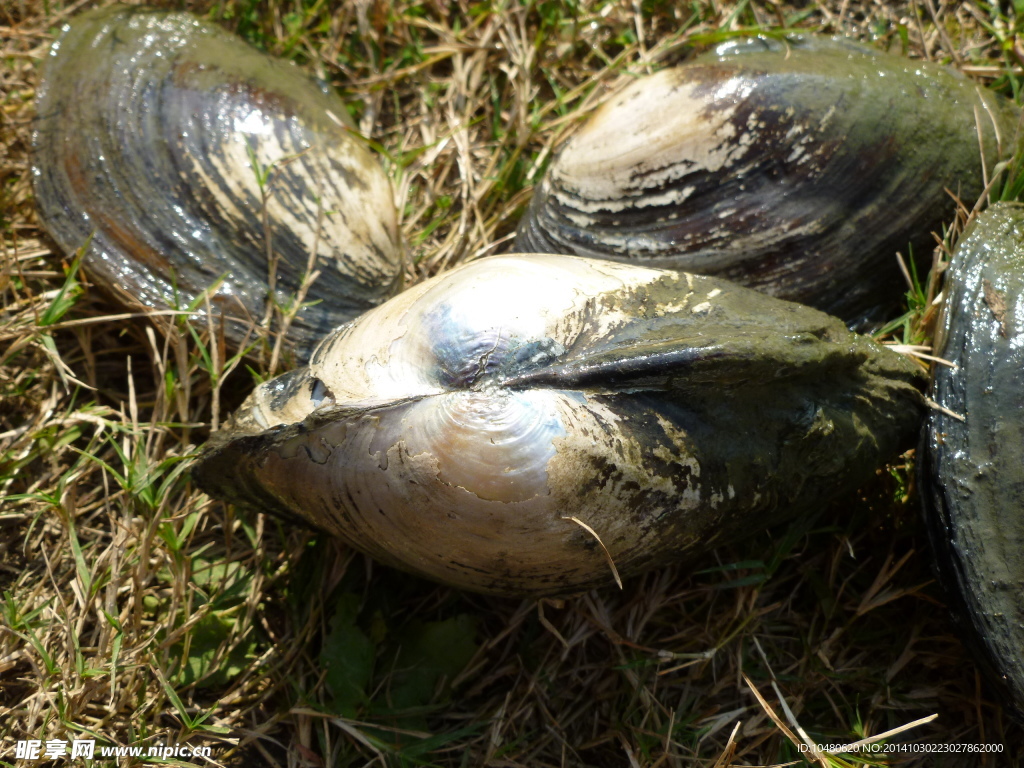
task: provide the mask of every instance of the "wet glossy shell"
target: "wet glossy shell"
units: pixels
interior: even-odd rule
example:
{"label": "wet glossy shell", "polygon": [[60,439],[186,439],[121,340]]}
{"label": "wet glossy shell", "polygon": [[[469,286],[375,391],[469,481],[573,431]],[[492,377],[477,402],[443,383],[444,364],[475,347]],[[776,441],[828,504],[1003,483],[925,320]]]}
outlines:
{"label": "wet glossy shell", "polygon": [[1010,697],[1019,715],[1024,717],[1024,206],[1004,204],[988,210],[963,237],[946,276],[947,301],[941,336],[936,345],[939,355],[956,364],[955,370],[941,365],[935,369],[933,397],[940,405],[964,417],[963,421],[938,411],[930,414],[924,443],[922,474],[928,524],[941,576],[953,606],[991,677]]}
{"label": "wet glossy shell", "polygon": [[328,330],[386,299],[397,290],[401,265],[392,188],[378,162],[356,135],[341,99],[290,64],[274,60],[217,27],[186,14],[114,7],[79,15],[62,32],[44,63],[34,144],[34,183],[41,219],[53,238],[69,255],[89,241],[85,264],[90,276],[129,299],[151,307],[184,306],[218,282],[213,306],[226,317],[226,329],[233,342],[240,342],[253,321],[262,321],[269,291],[262,195],[256,167],[270,172],[265,186],[271,243],[279,261],[276,300],[289,307],[315,250],[320,274],[306,298],[321,303],[301,311],[289,337],[299,349],[310,348]]}
{"label": "wet glossy shell", "polygon": [[896,251],[930,259],[936,232],[955,210],[947,187],[972,206],[983,188],[982,153],[989,171],[1015,148],[1016,110],[1006,101],[946,68],[885,54],[848,41],[798,37],[786,43],[764,40],[730,44],[691,63],[641,79],[608,101],[560,151],[538,189],[516,239],[517,250],[573,253],[722,276],[787,299],[815,306],[852,322],[894,305],[907,289],[896,262]]}
{"label": "wet glossy shell", "polygon": [[902,357],[846,330],[839,321],[810,308],[783,302],[721,280],[568,256],[534,255],[489,258],[463,266],[407,291],[326,338],[305,367],[259,387],[236,416],[233,428],[214,437],[194,473],[206,492],[240,504],[303,519],[393,566],[467,589],[510,595],[571,593],[613,581],[603,545],[624,577],[812,508],[869,477],[879,464],[913,439],[920,418],[917,368]]}

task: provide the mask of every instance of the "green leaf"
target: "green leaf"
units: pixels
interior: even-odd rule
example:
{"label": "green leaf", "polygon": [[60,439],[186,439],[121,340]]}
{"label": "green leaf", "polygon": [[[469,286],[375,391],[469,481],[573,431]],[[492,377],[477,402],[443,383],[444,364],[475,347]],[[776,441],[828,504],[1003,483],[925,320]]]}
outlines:
{"label": "green leaf", "polygon": [[352,593],[343,593],[337,601],[330,632],[321,651],[321,661],[325,670],[325,680],[333,698],[333,707],[338,713],[353,718],[359,708],[369,702],[366,690],[371,680],[374,666],[375,646],[355,622],[360,608],[360,597]]}
{"label": "green leaf", "polygon": [[83,258],[91,243],[94,233],[91,233],[83,244],[76,252],[70,264],[65,273],[65,281],[50,304],[38,319],[38,326],[49,326],[58,322],[76,302],[83,289],[77,275]]}
{"label": "green leaf", "polygon": [[246,139],[246,149],[251,168],[260,190],[264,191],[269,177],[270,169],[263,167],[258,158],[255,149],[248,139]]}
{"label": "green leaf", "polygon": [[[182,658],[181,665],[176,676],[176,682],[183,686],[195,684],[201,688],[223,686],[241,674],[246,667],[255,644],[251,642],[236,645],[226,654],[218,655],[218,651],[231,634],[235,622],[218,613],[211,613],[203,618],[192,628],[188,656]],[[176,644],[174,651],[180,655],[184,650],[184,642]]]}
{"label": "green leaf", "polygon": [[450,693],[450,683],[466,666],[477,651],[475,621],[470,615],[462,614],[448,620],[426,623],[412,622],[400,635],[400,646],[390,686],[390,700],[393,708],[399,710],[425,706],[433,702],[437,695],[446,698]]}

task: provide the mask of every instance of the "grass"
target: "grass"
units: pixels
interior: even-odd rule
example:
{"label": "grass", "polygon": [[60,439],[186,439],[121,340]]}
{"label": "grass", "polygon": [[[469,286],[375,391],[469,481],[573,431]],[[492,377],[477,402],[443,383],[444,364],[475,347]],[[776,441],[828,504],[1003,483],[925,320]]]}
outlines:
{"label": "grass", "polygon": [[[985,689],[932,582],[910,453],[857,494],[789,527],[759,533],[750,540],[570,601],[499,600],[456,592],[384,568],[336,543],[271,518],[242,514],[197,492],[187,475],[191,456],[211,430],[280,359],[274,352],[251,370],[188,312],[131,315],[89,283],[74,254],[57,254],[35,219],[27,161],[37,67],[56,29],[71,14],[104,1],[10,0],[0,10],[0,521],[0,761],[15,765],[15,741],[95,738],[100,745],[210,745],[214,764],[290,766],[544,766],[961,765],[955,758],[857,753],[810,756],[801,742],[850,743],[938,714],[892,740],[1001,745],[1005,752],[970,761],[975,766],[1018,765],[1024,738]],[[378,147],[396,187],[408,257],[408,283],[504,247],[555,148],[613,88],[731,35],[791,28],[846,34],[907,55],[950,62],[1011,97],[1020,94],[1022,16],[997,3],[707,2],[362,3],[339,5],[327,0],[184,0],[159,5],[190,8],[333,83],[347,98],[360,130]],[[891,326],[900,343],[928,346],[936,281],[919,275],[908,314]],[[951,202],[945,255],[966,216]],[[1018,195],[1020,174],[1009,167],[999,196]],[[204,760],[178,756],[170,765],[205,765]],[[153,762],[125,756],[119,766]]]}

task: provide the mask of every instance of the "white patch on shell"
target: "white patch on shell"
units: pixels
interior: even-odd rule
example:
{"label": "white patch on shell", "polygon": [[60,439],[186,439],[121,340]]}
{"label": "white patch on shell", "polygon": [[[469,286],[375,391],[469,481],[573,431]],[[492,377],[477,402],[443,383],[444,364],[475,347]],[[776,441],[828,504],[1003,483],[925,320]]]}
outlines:
{"label": "white patch on shell", "polygon": [[[586,125],[563,149],[549,173],[551,191],[565,207],[582,212],[606,211],[682,202],[693,192],[691,186],[647,195],[647,190],[658,189],[694,172],[712,173],[731,166],[757,136],[754,129],[739,135],[731,121],[739,104],[747,97],[754,86],[740,76],[728,79],[711,92],[695,83],[679,83],[680,74],[674,70],[665,70],[635,83],[601,107]],[[706,114],[709,103],[734,105]]]}
{"label": "white patch on shell", "polygon": [[687,434],[677,426],[660,415],[656,415],[658,424],[675,447],[674,451],[663,445],[657,447],[653,452],[655,456],[663,461],[679,466],[681,470],[685,468],[689,473],[689,481],[686,488],[679,497],[686,506],[697,506],[700,501],[700,490],[696,481],[701,477],[701,467],[696,457],[692,455]]}
{"label": "white patch on shell", "polygon": [[819,131],[825,129],[836,111],[836,106],[832,105],[823,116],[819,122],[818,129],[819,127]]}
{"label": "white patch on shell", "polygon": [[[297,143],[293,138],[302,132],[298,125],[287,131],[275,130],[270,118],[257,108],[245,115],[233,118],[237,139],[221,142],[218,151],[199,159],[191,157],[191,170],[199,176],[227,219],[242,227],[254,211],[243,211],[239,205],[260,206],[262,197],[253,158],[266,175],[267,207],[276,231],[288,232],[299,240],[308,254],[316,246],[318,261],[344,273],[362,273],[367,282],[387,283],[399,262],[396,215],[389,181],[373,160],[353,140],[333,142],[328,149]],[[337,179],[326,184],[324,175],[332,159],[365,184],[367,189],[349,189]],[[276,175],[301,180],[275,184]],[[292,197],[292,188],[306,190],[302,197]],[[380,263],[382,253],[387,263]]]}

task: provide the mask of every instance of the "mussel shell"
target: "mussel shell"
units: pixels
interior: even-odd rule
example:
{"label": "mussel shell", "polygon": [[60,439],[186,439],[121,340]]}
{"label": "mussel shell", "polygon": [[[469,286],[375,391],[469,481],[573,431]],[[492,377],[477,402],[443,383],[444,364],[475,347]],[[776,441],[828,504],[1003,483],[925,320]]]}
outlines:
{"label": "mussel shell", "polygon": [[[357,135],[341,99],[289,63],[276,61],[226,32],[187,13],[113,7],[78,15],[64,28],[43,66],[34,143],[34,184],[41,220],[55,241],[69,254],[89,243],[84,262],[91,277],[144,306],[183,308],[221,280],[212,297],[230,339],[239,344],[263,317],[269,293],[266,230],[278,260],[275,300],[286,308],[297,293],[314,249],[320,274],[305,299],[318,304],[300,310],[289,335],[292,344],[307,352],[327,331],[392,295],[399,287],[402,263],[392,188],[379,163]],[[270,173],[261,192],[258,168]],[[265,190],[268,227],[263,224]]]}
{"label": "mussel shell", "polygon": [[932,396],[939,405],[963,417],[963,421],[939,410],[930,412],[922,452],[921,477],[930,536],[942,582],[956,614],[989,676],[1009,697],[1019,717],[1024,717],[1024,206],[1003,203],[988,210],[964,233],[945,277],[947,297],[936,353],[957,367],[936,366]]}
{"label": "mussel shell", "polygon": [[193,472],[198,484],[212,496],[312,523],[387,564],[470,590],[511,595],[567,594],[613,581],[603,547],[624,577],[812,508],[861,482],[916,434],[921,419],[918,367],[816,310],[762,295],[723,280],[568,256],[531,255],[484,258],[416,286],[328,336],[307,366],[258,387],[226,431],[214,436]]}
{"label": "mussel shell", "polygon": [[906,289],[895,253],[929,258],[935,243],[931,236],[955,210],[948,189],[971,206],[983,189],[982,155],[989,170],[1016,148],[1017,111],[1009,102],[944,67],[879,52],[849,41],[800,36],[783,41],[754,40],[726,45],[689,63],[636,81],[601,107],[559,153],[536,192],[516,237],[516,250],[577,254],[722,276],[780,297],[812,305],[852,322],[875,317],[896,303]]}

